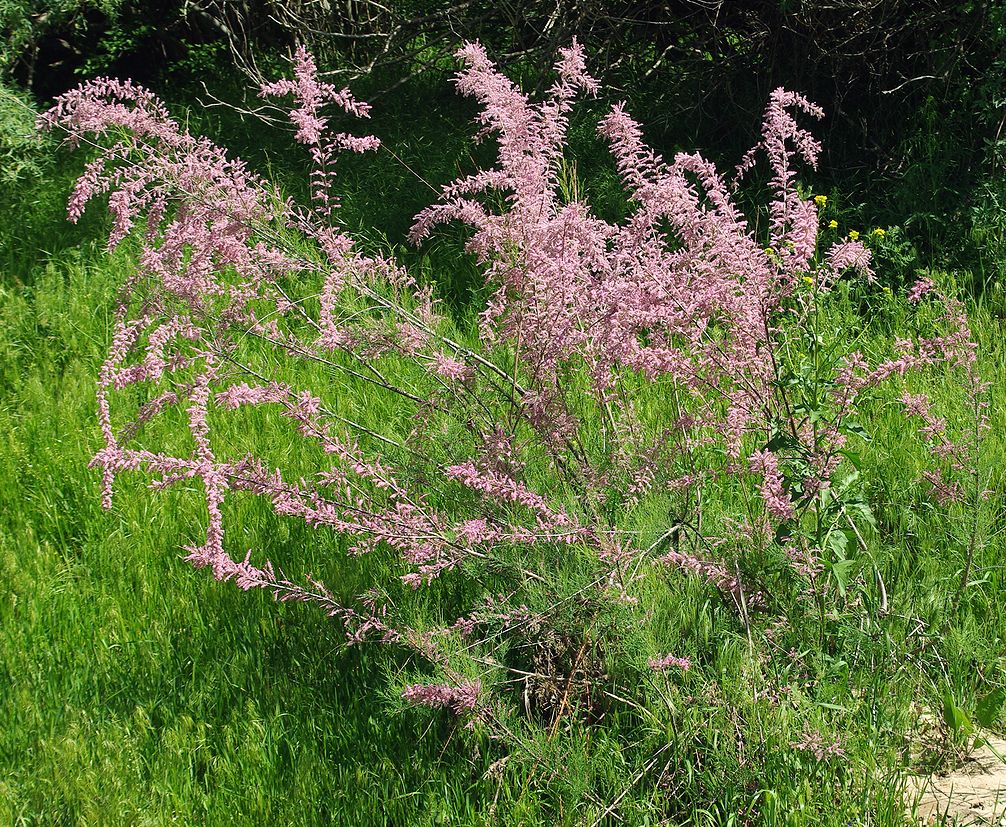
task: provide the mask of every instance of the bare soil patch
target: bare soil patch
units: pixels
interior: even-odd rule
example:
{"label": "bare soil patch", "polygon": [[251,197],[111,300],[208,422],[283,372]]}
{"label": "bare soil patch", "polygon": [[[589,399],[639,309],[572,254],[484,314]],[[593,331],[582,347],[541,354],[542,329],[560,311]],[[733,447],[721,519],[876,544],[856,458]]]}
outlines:
{"label": "bare soil patch", "polygon": [[966,759],[950,772],[909,778],[908,803],[918,800],[914,813],[922,825],[944,824],[949,825],[994,825],[1006,827],[1006,740],[990,735],[984,738],[986,743],[971,752]]}

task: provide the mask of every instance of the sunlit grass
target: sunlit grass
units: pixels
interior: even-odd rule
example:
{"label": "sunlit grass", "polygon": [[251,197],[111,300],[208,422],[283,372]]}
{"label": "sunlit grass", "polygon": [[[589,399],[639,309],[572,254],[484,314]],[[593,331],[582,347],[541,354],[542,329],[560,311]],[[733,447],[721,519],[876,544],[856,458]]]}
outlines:
{"label": "sunlit grass", "polygon": [[[913,711],[938,708],[948,693],[966,709],[1003,680],[1006,633],[1000,474],[971,585],[955,618],[946,617],[962,564],[960,525],[929,505],[917,480],[925,455],[893,399],[880,394],[867,406],[865,427],[875,438],[861,456],[880,535],[872,550],[889,594],[889,611],[867,630],[842,628],[844,659],[828,649],[798,651],[790,662],[760,657],[734,613],[705,585],[676,575],[643,635],[651,635],[693,659],[694,669],[663,691],[676,708],[674,728],[666,732],[571,725],[553,734],[529,730],[527,737],[542,761],[496,764],[508,753],[490,741],[474,742],[447,716],[398,711],[387,688],[407,665],[391,650],[346,647],[338,626],[308,605],[283,604],[218,583],[184,563],[180,545],[198,537],[206,518],[195,490],[150,493],[139,476],[118,482],[114,509],[101,512],[96,473],[86,467],[98,445],[93,384],[107,345],[116,292],[132,268],[129,245],[110,255],[93,242],[96,227],[70,228],[60,218],[69,178],[56,178],[10,201],[0,225],[0,634],[0,823],[77,824],[560,824],[621,823],[608,811],[614,803],[626,823],[740,824],[752,812],[765,824],[901,824],[904,820],[898,772],[914,765],[910,734]],[[381,575],[381,561],[347,559],[338,539],[277,518],[261,502],[237,496],[229,506],[230,542],[309,572],[349,595]],[[1003,467],[1006,367],[996,306],[971,308],[985,376],[994,383],[993,422],[986,463]],[[863,320],[863,350],[885,352],[905,322],[905,303],[892,295],[868,307],[835,304],[835,319]],[[841,738],[847,755],[834,763],[802,758],[790,746],[809,722]],[[349,409],[383,424],[395,413],[363,397],[345,400]],[[959,406],[964,389],[936,378],[929,389],[938,401]],[[818,676],[812,691],[782,703],[772,698],[808,674]],[[242,420],[243,439],[253,444],[270,420],[257,410]],[[455,259],[459,273],[469,266],[449,247],[429,267],[433,279]],[[659,534],[661,513],[656,506],[640,518],[639,531]],[[894,663],[893,650],[910,654]]]}

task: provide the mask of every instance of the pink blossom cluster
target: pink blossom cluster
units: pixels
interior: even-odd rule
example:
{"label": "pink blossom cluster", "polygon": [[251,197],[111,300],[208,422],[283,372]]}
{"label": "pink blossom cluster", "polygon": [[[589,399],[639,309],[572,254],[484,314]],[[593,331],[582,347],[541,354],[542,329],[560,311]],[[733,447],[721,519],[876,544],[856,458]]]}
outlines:
{"label": "pink blossom cluster", "polygon": [[796,574],[810,581],[816,580],[824,571],[824,567],[819,558],[809,551],[803,551],[793,544],[784,547],[783,551],[793,570]]}
{"label": "pink blossom cluster", "polygon": [[672,669],[678,669],[682,671],[688,671],[691,667],[691,660],[686,657],[680,657],[668,654],[657,657],[648,659],[647,663],[650,669],[657,671],[666,671]]}
{"label": "pink blossom cluster", "polygon": [[481,681],[477,680],[455,686],[444,684],[417,684],[408,686],[402,693],[402,698],[413,705],[435,708],[448,708],[458,715],[475,710],[478,704],[481,690]]}
{"label": "pink blossom cluster", "polygon": [[[340,231],[313,224],[219,148],[180,129],[154,95],[128,82],[97,80],[66,94],[39,121],[43,128],[61,128],[74,143],[108,138],[111,142],[87,168],[69,201],[69,218],[78,220],[87,201],[107,192],[114,221],[109,244],[116,244],[141,220],[146,225],[138,272],[127,286],[99,383],[98,415],[105,444],[93,460],[103,474],[103,504],[110,508],[113,479],[121,471],[142,470],[159,476],[157,487],[194,479],[202,480],[208,520],[205,542],[187,548],[190,563],[211,568],[217,579],[233,579],[243,588],[266,587],[283,599],[295,599],[298,592],[267,563],[255,567],[249,554],[233,560],[224,549],[223,503],[230,491],[247,489],[270,499],[277,512],[357,537],[360,547],[383,543],[399,551],[411,571],[402,576],[416,586],[455,566],[464,555],[444,520],[401,486],[378,460],[364,457],[353,444],[337,437],[318,397],[275,381],[233,381],[234,353],[240,340],[251,334],[289,358],[312,358],[338,340],[373,343],[369,330],[349,331],[340,321],[337,303],[346,286],[383,283],[398,291],[412,282],[387,261],[356,254],[352,240]],[[211,411],[266,404],[277,405],[302,435],[319,442],[340,465],[320,472],[314,484],[286,481],[281,472],[253,459],[221,461],[212,440]],[[348,94],[318,80],[312,58],[300,50],[295,60],[295,79],[268,85],[262,94],[293,94],[298,105],[290,115],[319,168],[330,166],[336,149],[363,150],[377,146],[375,139],[327,135],[322,106],[330,102],[359,117],[370,111]],[[127,444],[141,428],[171,406],[185,410],[194,447],[191,457],[131,448]],[[156,386],[170,376],[175,387],[142,404],[136,418],[119,431],[113,426],[112,393],[134,385]],[[278,282],[291,274],[320,272],[323,279],[320,318],[311,320]],[[304,229],[329,259],[326,266],[296,256],[280,240],[285,225]],[[415,325],[435,322],[429,292],[418,291],[408,312]],[[328,209],[322,172],[314,196]],[[294,336],[295,323],[306,323],[308,337]],[[305,598],[318,590],[304,589]]]}
{"label": "pink blossom cluster", "polygon": [[467,365],[462,361],[438,352],[434,357],[432,366],[435,373],[439,376],[447,380],[458,381],[463,381],[472,377],[473,371],[471,367]]}
{"label": "pink blossom cluster", "polygon": [[[156,488],[196,485],[206,506],[206,537],[185,547],[188,561],[243,589],[262,588],[281,600],[312,601],[343,621],[350,643],[372,638],[407,646],[442,668],[442,642],[492,626],[498,635],[542,622],[525,604],[528,583],[561,602],[551,566],[560,554],[598,569],[589,591],[636,606],[632,583],[656,562],[707,580],[745,613],[769,598],[742,581],[740,556],[701,526],[706,488],[725,480],[760,495],[745,521],[720,520],[732,537],[766,543],[780,523],[798,523],[838,470],[859,393],[889,379],[942,364],[971,377],[979,426],[971,441],[952,441],[921,395],[902,398],[950,475],[928,477],[941,500],[960,498],[956,479],[988,424],[975,365],[976,351],[963,308],[922,281],[910,294],[942,299],[941,335],[899,343],[896,357],[875,364],[855,352],[833,366],[817,410],[793,405],[782,363],[810,308],[800,280],[811,277],[818,298],[849,272],[872,279],[869,249],[855,240],[822,249],[817,208],[795,186],[799,163],[815,167],[821,146],[798,120],[823,114],[802,96],[780,89],[770,95],[759,141],[730,178],[697,153],[656,156],[624,105],[613,106],[599,123],[632,209],[623,222],[604,221],[568,181],[567,134],[575,97],[599,90],[576,42],[560,52],[553,83],[537,101],[506,79],[478,43],[461,48],[457,86],[480,103],[481,136],[496,139],[496,162],[444,186],[439,201],[417,215],[411,235],[418,244],[443,222],[462,222],[490,292],[474,343],[452,334],[429,285],[423,287],[389,255],[364,253],[334,219],[336,152],[374,150],[377,139],[330,132],[327,105],[359,118],[370,107],[321,79],[309,53],[297,50],[292,77],[262,86],[262,96],[293,96],[290,119],[312,159],[312,208],[298,207],[210,142],[181,128],[154,95],[129,82],[96,80],[60,97],[39,123],[100,147],[71,194],[67,212],[76,221],[89,201],[106,195],[113,220],[109,245],[134,235],[141,245],[136,270],[125,287],[97,385],[101,446],[91,463],[102,472],[102,505],[111,507],[114,481],[121,472],[144,472]],[[507,595],[436,632],[409,630],[386,598],[368,592],[347,606],[311,576],[288,577],[254,551],[229,552],[223,514],[234,493],[259,496],[279,515],[343,537],[351,554],[385,555],[403,584],[417,590],[452,572],[480,584],[506,583]],[[674,546],[645,545],[619,521],[655,492],[672,502]],[[410,685],[401,696],[411,703],[469,713],[480,703],[481,682]],[[771,171],[767,226],[741,212],[735,187],[762,153]],[[219,425],[248,416],[289,431],[304,455],[268,460],[272,433],[240,434]],[[171,412],[185,418],[186,441],[139,441]],[[783,550],[797,573],[814,581],[822,564],[794,547]],[[353,390],[363,386],[383,416],[358,417]],[[651,670],[690,669],[689,659],[666,654],[650,661]],[[831,746],[806,739],[800,747],[823,756],[841,753]]]}
{"label": "pink blossom cluster", "polygon": [[[964,375],[965,390],[973,415],[972,430],[955,436],[950,433],[947,420],[933,413],[930,398],[925,394],[913,394],[904,390],[900,400],[907,416],[922,420],[918,431],[931,449],[936,465],[921,472],[921,476],[930,486],[936,500],[942,505],[964,501],[977,481],[975,474],[983,441],[990,428],[988,391],[991,384],[978,378],[973,365],[968,365]],[[979,499],[985,497],[984,488],[970,492]]]}
{"label": "pink blossom cluster", "polygon": [[783,476],[779,468],[777,456],[768,450],[763,450],[752,453],[749,458],[749,463],[753,471],[762,474],[761,494],[767,509],[772,516],[780,520],[787,520],[792,518],[795,512],[792,503],[786,494],[783,487]]}
{"label": "pink blossom cluster", "polygon": [[305,47],[299,45],[294,56],[294,78],[280,80],[262,85],[259,92],[261,97],[292,95],[298,105],[289,112],[290,121],[297,127],[295,140],[308,146],[314,165],[312,172],[313,196],[323,215],[330,216],[337,203],[332,194],[335,175],[333,164],[338,150],[361,152],[377,149],[381,142],[374,136],[357,137],[347,133],[331,133],[328,129],[329,118],[321,112],[325,104],[334,104],[346,112],[360,118],[370,117],[370,105],[355,99],[347,88],[340,89],[319,79],[317,67],[314,60]]}
{"label": "pink blossom cluster", "polygon": [[455,480],[493,500],[518,504],[536,513],[540,528],[554,532],[561,532],[569,543],[583,537],[574,519],[563,510],[553,507],[540,495],[530,490],[522,483],[506,475],[491,469],[480,469],[470,461],[462,464],[448,467],[444,471],[448,478]]}
{"label": "pink blossom cluster", "polygon": [[716,561],[702,560],[689,553],[674,551],[670,551],[657,558],[657,562],[666,565],[675,567],[706,580],[723,592],[739,599],[742,591],[742,585],[736,576],[730,573],[724,564]]}
{"label": "pink blossom cluster", "polygon": [[845,750],[840,740],[827,740],[819,731],[808,730],[798,739],[790,743],[791,748],[811,754],[819,761],[823,761],[833,757],[840,757],[845,755]]}
{"label": "pink blossom cluster", "polygon": [[[768,356],[778,345],[779,327],[798,282],[810,271],[824,290],[850,269],[872,279],[869,250],[859,241],[845,241],[818,255],[818,212],[814,202],[800,197],[795,184],[797,160],[815,167],[821,146],[797,121],[798,113],[820,118],[822,111],[801,96],[779,89],[772,94],[764,119],[762,140],[746,155],[737,172],[742,176],[764,151],[772,169],[769,247],[736,205],[731,182],[699,155],[682,153],[666,163],[644,144],[641,128],[619,104],[603,118],[598,131],[609,144],[634,211],[622,225],[597,218],[587,201],[571,198],[561,186],[568,111],[575,93],[596,91],[575,44],[555,66],[559,79],[539,103],[519,91],[492,65],[479,45],[461,49],[460,90],[481,102],[483,131],[497,137],[497,164],[445,186],[441,202],[419,213],[411,235],[418,242],[439,222],[458,221],[473,228],[468,248],[479,258],[495,291],[481,320],[485,342],[506,342],[524,365],[555,433],[568,444],[572,439],[561,378],[572,364],[585,364],[599,400],[621,418],[627,439],[634,416],[613,391],[626,369],[656,380],[668,377],[690,397],[690,424],[682,444],[692,443],[699,431],[719,435],[733,459],[742,456],[746,435],[793,414],[778,395],[778,362]],[[814,456],[815,475],[802,482],[807,493],[824,487],[838,464],[842,437],[837,431],[793,422],[793,431],[813,432],[805,449]],[[788,520],[795,514],[776,455],[756,451],[748,466],[763,477],[762,496],[773,519]],[[625,489],[633,503],[665,477],[656,463],[639,463]],[[851,405],[853,391],[839,404]]]}

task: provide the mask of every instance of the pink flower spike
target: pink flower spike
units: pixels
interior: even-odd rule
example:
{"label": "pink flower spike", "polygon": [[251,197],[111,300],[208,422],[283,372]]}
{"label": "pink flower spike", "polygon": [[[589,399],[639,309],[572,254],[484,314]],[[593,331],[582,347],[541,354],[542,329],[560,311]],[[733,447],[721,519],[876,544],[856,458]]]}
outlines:
{"label": "pink flower spike", "polygon": [[648,659],[647,663],[650,668],[655,671],[666,671],[672,669],[678,669],[682,671],[686,671],[690,670],[692,664],[690,659],[686,657],[679,657],[668,654],[661,656]]}
{"label": "pink flower spike", "polygon": [[473,711],[477,706],[481,689],[481,681],[477,680],[454,686],[447,684],[416,684],[408,686],[403,692],[401,698],[414,705],[435,708],[449,708],[457,715]]}

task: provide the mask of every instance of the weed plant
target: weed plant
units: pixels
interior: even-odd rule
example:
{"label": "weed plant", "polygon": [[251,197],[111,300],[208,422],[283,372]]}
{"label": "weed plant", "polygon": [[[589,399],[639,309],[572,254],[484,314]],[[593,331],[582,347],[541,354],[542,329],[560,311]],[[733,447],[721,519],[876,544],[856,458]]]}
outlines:
{"label": "weed plant", "polygon": [[[827,234],[826,200],[799,196],[786,176],[791,158],[771,140],[781,134],[813,156],[810,136],[784,119],[795,98],[775,98],[765,134],[780,177],[767,231],[725,223],[718,176],[690,156],[664,166],[640,145],[624,112],[606,122],[636,203],[624,226],[653,219],[641,245],[661,266],[607,271],[610,237],[562,272],[571,283],[634,272],[645,290],[684,258],[725,289],[681,324],[655,313],[618,328],[598,308],[603,294],[567,293],[550,269],[558,236],[597,230],[562,145],[505,147],[525,116],[543,131],[572,95],[561,87],[539,108],[507,85],[478,52],[466,53],[468,89],[499,107],[500,167],[451,188],[430,219],[470,218],[492,318],[449,314],[370,245],[359,252],[331,221],[329,179],[316,175],[313,205],[293,212],[267,187],[173,126],[139,91],[92,87],[58,114],[83,139],[92,114],[107,118],[109,180],[153,195],[140,212],[114,199],[122,242],[107,256],[46,212],[62,182],[39,182],[34,206],[7,238],[47,251],[45,267],[12,262],[2,298],[4,452],[0,549],[8,591],[0,652],[9,697],[3,708],[0,816],[19,822],[487,823],[906,824],[901,780],[908,770],[948,764],[980,726],[998,727],[1002,693],[999,532],[1003,364],[997,319],[983,306],[961,307],[952,275],[930,272],[910,300],[868,282],[868,248]],[[171,485],[152,496],[142,475],[121,474],[105,513],[91,455],[109,470],[147,466]],[[303,55],[296,80],[270,90],[298,95],[299,129],[317,125],[308,92],[326,95]],[[945,741],[924,755],[912,734],[924,709],[943,715]],[[547,150],[538,186],[520,191],[525,149]],[[179,565],[178,541],[192,543],[184,556],[243,586],[247,594]],[[572,49],[559,67],[560,82],[590,84]],[[169,269],[171,232],[202,231]],[[332,150],[321,132],[303,135],[324,173]],[[742,362],[733,370],[701,362],[727,350]],[[685,218],[657,202],[672,196],[692,208]],[[211,164],[191,178],[182,164],[198,156]],[[249,199],[226,209],[206,193]],[[169,331],[163,366],[152,342]],[[142,409],[166,391],[174,404]],[[609,314],[637,294],[618,292]],[[144,210],[164,196],[161,219]],[[354,495],[328,508],[344,486]]]}

